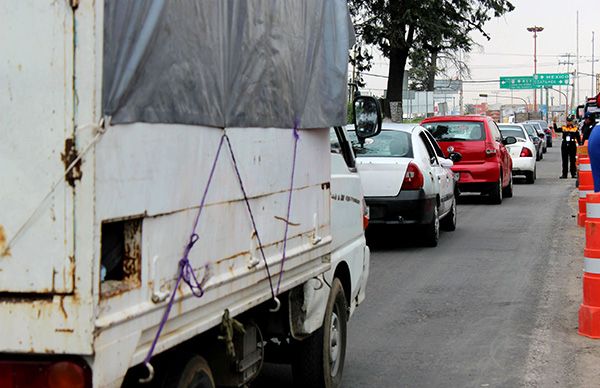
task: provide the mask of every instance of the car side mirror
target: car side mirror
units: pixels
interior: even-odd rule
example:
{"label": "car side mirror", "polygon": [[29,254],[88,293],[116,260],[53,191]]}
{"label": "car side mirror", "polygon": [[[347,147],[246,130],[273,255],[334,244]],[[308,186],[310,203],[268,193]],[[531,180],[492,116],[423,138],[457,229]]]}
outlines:
{"label": "car side mirror", "polygon": [[360,139],[363,139],[375,136],[380,133],[382,124],[382,117],[380,105],[374,97],[368,96],[357,96],[353,102],[353,118],[356,136]]}
{"label": "car side mirror", "polygon": [[515,144],[517,142],[516,138],[512,136],[507,136],[509,137],[504,138],[502,142],[504,145],[508,145]]}
{"label": "car side mirror", "polygon": [[440,166],[445,168],[449,168],[453,167],[454,164],[452,160],[444,158],[439,158]]}
{"label": "car side mirror", "polygon": [[448,159],[455,163],[459,162],[462,160],[462,156],[460,153],[456,152],[450,152],[449,155]]}

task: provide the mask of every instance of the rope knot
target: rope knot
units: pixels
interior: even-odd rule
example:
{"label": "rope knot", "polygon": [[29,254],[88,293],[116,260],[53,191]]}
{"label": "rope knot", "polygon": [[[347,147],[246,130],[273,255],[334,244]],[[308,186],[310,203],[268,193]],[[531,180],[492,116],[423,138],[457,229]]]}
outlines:
{"label": "rope knot", "polygon": [[298,129],[300,125],[300,120],[297,116],[294,120],[293,133],[294,139],[297,141],[299,138],[299,133]]}
{"label": "rope knot", "polygon": [[197,233],[194,233],[190,235],[190,239],[186,247],[188,252],[189,252],[197,241],[198,241],[199,237]]}

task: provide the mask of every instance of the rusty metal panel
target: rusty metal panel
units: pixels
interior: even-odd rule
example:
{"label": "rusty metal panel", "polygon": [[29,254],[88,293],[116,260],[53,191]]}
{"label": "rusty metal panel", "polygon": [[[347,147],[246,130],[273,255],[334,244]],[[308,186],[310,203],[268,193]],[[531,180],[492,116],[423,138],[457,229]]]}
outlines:
{"label": "rusty metal panel", "polygon": [[52,191],[53,184],[65,171],[62,157],[67,139],[73,137],[73,60],[74,52],[73,13],[67,1],[30,1],[4,1],[0,3],[0,53],[0,105],[3,109],[0,119],[0,272],[0,292],[19,293],[69,293],[73,291],[74,268],[73,251],[73,192],[63,181]]}
{"label": "rusty metal panel", "polygon": [[[189,236],[222,130],[213,128],[175,125],[134,124],[110,127],[96,150],[96,229],[107,220],[122,219],[143,213],[141,253],[141,287],[100,300],[96,324],[99,335],[95,347],[108,346],[118,328],[134,327],[144,332],[135,352],[146,347],[148,339],[160,318],[165,303],[152,303],[154,293],[167,295],[172,289],[178,268],[178,263]],[[167,348],[217,323],[223,309],[232,308],[239,313],[269,298],[271,292],[266,271],[228,152],[223,149],[197,232],[200,238],[188,258],[200,278],[205,277],[206,294],[201,298],[193,298],[185,285],[180,288],[172,314],[172,322],[159,349]],[[284,291],[313,277],[329,268],[328,254],[331,249],[330,208],[330,162],[328,129],[301,130],[291,211],[287,256],[280,291]],[[273,286],[277,285],[280,267],[292,164],[293,138],[291,129],[233,129],[227,130],[234,148],[240,171],[249,197],[272,276]]]}
{"label": "rusty metal panel", "polygon": [[13,335],[3,335],[0,345],[0,352],[5,353],[56,354],[92,354],[92,327],[89,323],[89,319],[82,315],[82,300],[76,296],[42,295],[23,294],[12,296],[0,295],[0,315],[2,319],[2,331]]}

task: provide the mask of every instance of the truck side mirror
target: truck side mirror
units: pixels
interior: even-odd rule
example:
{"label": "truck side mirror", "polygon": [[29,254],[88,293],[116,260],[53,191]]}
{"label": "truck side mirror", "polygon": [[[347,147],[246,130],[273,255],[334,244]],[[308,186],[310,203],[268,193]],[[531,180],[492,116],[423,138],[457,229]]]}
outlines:
{"label": "truck side mirror", "polygon": [[360,139],[363,139],[375,136],[380,133],[382,124],[382,117],[380,105],[374,97],[366,96],[358,96],[353,101],[353,118],[356,136]]}
{"label": "truck side mirror", "polygon": [[584,105],[578,105],[576,109],[576,117],[578,120],[582,120],[583,116],[585,112],[585,108]]}

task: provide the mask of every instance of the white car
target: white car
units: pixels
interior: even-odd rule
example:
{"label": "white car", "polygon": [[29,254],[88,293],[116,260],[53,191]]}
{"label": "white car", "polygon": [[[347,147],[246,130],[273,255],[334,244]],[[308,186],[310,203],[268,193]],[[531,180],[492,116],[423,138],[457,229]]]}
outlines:
{"label": "white car", "polygon": [[[401,225],[417,225],[423,228],[423,240],[426,245],[435,247],[438,243],[440,227],[450,231],[455,229],[457,220],[455,177],[451,169],[453,161],[445,158],[433,136],[423,127],[413,124],[383,123],[382,132],[376,136],[366,139],[362,145],[350,127],[348,133],[352,141],[356,157],[356,164],[361,180],[366,202],[369,207],[370,224]],[[461,157],[456,154],[455,158]]]}
{"label": "white car", "polygon": [[510,154],[513,161],[513,176],[525,176],[526,182],[531,184],[535,182],[536,178],[536,147],[527,133],[525,127],[521,124],[498,124],[498,125],[503,137],[513,136],[517,139],[517,143],[506,146]]}
{"label": "white car", "polygon": [[542,125],[537,121],[527,121],[524,123],[528,124],[532,124],[534,127],[536,131],[537,136],[542,140],[542,152],[545,153],[547,152],[547,138]]}

